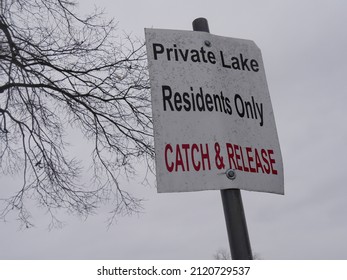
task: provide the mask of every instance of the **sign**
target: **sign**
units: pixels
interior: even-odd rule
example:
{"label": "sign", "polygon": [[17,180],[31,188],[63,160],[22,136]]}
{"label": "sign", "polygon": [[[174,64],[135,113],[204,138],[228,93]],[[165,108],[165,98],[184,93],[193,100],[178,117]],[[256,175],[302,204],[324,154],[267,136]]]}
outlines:
{"label": "sign", "polygon": [[150,77],[154,128],[154,138],[156,157],[156,172],[158,192],[176,192],[236,188],[246,190],[284,194],[283,164],[273,112],[260,50],[253,41],[216,36],[205,32],[147,29],[145,33]]}

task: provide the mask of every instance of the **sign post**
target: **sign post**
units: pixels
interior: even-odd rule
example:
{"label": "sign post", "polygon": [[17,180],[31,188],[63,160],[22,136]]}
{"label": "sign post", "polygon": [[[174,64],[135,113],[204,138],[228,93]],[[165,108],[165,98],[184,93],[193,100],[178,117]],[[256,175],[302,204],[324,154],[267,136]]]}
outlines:
{"label": "sign post", "polygon": [[207,20],[200,18],[193,22],[193,31],[153,29],[145,29],[148,64],[150,77],[154,134],[157,187],[158,192],[181,192],[211,190],[220,190],[222,198],[230,245],[233,259],[252,259],[252,255],[241,197],[240,190],[244,190],[284,194],[283,164],[271,102],[260,49],[253,41],[219,36],[210,34]]}
{"label": "sign post", "polygon": [[[229,243],[232,259],[237,260],[251,260],[253,259],[245,215],[242,200],[240,189],[225,189],[221,191],[223,207],[225,217]],[[207,20],[204,18],[198,18],[193,21],[193,30],[196,31],[209,32],[209,28]]]}

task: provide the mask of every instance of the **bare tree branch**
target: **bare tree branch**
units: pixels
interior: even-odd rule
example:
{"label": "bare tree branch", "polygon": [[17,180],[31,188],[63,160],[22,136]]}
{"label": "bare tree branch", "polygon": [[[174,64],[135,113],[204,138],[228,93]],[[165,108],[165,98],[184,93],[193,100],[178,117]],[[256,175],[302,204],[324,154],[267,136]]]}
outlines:
{"label": "bare tree branch", "polygon": [[[104,22],[102,13],[96,11],[85,17],[79,17],[75,11],[76,3],[72,1],[52,0],[0,0],[0,170],[3,174],[20,173],[23,177],[22,187],[11,197],[3,200],[5,206],[0,214],[0,218],[4,219],[11,212],[15,211],[23,224],[27,227],[32,226],[31,216],[25,203],[28,198],[35,199],[51,214],[53,223],[57,222],[53,209],[63,209],[82,216],[93,213],[100,203],[113,197],[114,210],[111,214],[111,220],[119,214],[137,212],[141,207],[140,200],[136,199],[119,184],[119,174],[126,174],[133,171],[134,164],[141,159],[150,162],[154,155],[152,139],[152,124],[150,107],[149,84],[146,63],[146,56],[144,44],[127,36],[119,38],[116,33],[116,23],[112,20]],[[89,187],[80,181],[85,166],[67,152],[66,134],[68,127],[80,130],[93,145],[91,161],[93,166]]]}

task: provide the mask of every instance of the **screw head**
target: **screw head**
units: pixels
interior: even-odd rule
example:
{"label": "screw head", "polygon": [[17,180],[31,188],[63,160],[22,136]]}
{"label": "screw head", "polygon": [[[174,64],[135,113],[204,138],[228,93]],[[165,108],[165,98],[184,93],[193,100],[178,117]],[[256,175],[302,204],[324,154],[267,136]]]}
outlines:
{"label": "screw head", "polygon": [[228,169],[225,174],[226,174],[226,177],[231,180],[234,180],[236,177],[236,173],[234,169]]}
{"label": "screw head", "polygon": [[210,47],[211,47],[211,42],[207,40],[204,41],[205,46]]}

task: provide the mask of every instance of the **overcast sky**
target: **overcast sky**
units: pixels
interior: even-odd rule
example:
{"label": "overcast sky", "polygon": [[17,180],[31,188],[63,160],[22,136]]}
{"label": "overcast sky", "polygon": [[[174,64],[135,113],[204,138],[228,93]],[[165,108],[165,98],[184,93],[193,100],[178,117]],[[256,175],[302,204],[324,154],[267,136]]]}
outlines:
{"label": "overcast sky", "polygon": [[[86,10],[95,5],[105,8],[109,17],[115,17],[119,22],[119,28],[144,39],[144,28],[191,30],[191,22],[198,17],[208,18],[211,33],[223,36],[249,39],[254,40],[262,52],[284,162],[285,182],[285,195],[242,191],[250,238],[253,251],[263,259],[347,259],[347,190],[346,186],[347,132],[347,32],[347,2],[342,0],[240,1],[223,0],[205,1],[155,1],[85,0],[80,3],[80,10]],[[222,205],[219,191],[210,191],[174,194],[157,194],[154,187],[140,185],[143,174],[127,184],[130,191],[145,199],[143,213],[133,217],[121,217],[109,230],[106,223],[108,207],[102,208],[98,214],[83,220],[69,216],[64,217],[65,225],[62,229],[48,230],[45,216],[38,212],[35,221],[36,227],[28,230],[19,230],[17,221],[11,219],[6,223],[0,223],[0,259],[211,259],[218,249],[228,249],[228,244]],[[14,179],[0,178],[0,197],[8,193]]]}

